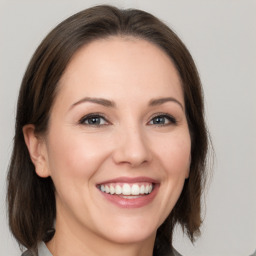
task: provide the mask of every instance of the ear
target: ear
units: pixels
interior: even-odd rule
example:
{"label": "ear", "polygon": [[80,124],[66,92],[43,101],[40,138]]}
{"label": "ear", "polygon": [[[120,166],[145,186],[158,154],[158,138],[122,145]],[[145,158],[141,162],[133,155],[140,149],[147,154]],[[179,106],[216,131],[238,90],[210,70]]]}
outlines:
{"label": "ear", "polygon": [[50,176],[48,165],[47,150],[44,139],[41,137],[35,134],[35,126],[31,124],[30,124],[23,126],[23,133],[25,141],[26,144],[30,155],[31,160],[34,164],[37,175],[44,178]]}

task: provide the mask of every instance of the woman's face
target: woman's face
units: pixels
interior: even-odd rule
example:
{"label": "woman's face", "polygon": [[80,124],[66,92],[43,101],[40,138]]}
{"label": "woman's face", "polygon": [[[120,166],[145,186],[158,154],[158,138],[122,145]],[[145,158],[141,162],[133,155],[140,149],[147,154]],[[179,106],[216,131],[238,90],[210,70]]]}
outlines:
{"label": "woman's face", "polygon": [[57,214],[56,223],[56,232],[62,232],[77,234],[81,237],[95,237],[117,243],[130,243],[154,239],[157,229],[163,222],[172,210],[182,190],[185,180],[189,174],[191,142],[186,118],[183,94],[180,80],[177,71],[168,56],[160,49],[151,43],[140,39],[113,37],[108,39],[95,41],[83,47],[75,54],[62,77],[59,86],[59,90],[50,117],[48,132],[45,137],[44,142],[45,165],[44,169],[54,182],[56,189]]}

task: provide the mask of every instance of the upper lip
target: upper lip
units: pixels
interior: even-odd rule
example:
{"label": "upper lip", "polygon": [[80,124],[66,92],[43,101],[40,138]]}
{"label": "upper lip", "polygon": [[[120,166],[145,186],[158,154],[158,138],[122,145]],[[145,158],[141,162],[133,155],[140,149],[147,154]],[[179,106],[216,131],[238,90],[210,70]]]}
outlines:
{"label": "upper lip", "polygon": [[98,184],[98,185],[102,184],[113,183],[136,183],[143,182],[152,183],[156,184],[154,183],[158,183],[160,182],[155,179],[148,177],[141,176],[139,177],[120,177],[116,178],[103,181],[99,183]]}

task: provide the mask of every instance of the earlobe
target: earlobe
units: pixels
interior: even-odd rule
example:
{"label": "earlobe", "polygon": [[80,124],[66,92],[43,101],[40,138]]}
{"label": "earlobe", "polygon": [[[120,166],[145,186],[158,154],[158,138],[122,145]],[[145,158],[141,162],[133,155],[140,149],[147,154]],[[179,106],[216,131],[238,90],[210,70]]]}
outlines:
{"label": "earlobe", "polygon": [[31,124],[30,124],[23,126],[23,131],[24,139],[30,155],[31,160],[35,166],[35,170],[38,176],[45,178],[49,176],[50,176],[47,159],[47,152],[44,140],[39,136],[35,134],[35,126]]}

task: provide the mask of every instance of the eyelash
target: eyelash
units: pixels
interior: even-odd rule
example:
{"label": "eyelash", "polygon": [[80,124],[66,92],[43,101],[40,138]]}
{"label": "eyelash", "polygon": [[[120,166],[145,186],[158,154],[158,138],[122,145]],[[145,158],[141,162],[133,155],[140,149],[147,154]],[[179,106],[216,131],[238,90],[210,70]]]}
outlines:
{"label": "eyelash", "polygon": [[[93,114],[89,114],[83,117],[79,120],[79,124],[91,126],[95,126],[99,127],[104,126],[110,124],[110,123],[103,114],[97,113],[91,113]],[[87,123],[85,122],[90,122],[90,120],[92,121],[94,118],[94,120],[97,119],[99,120],[100,119],[104,121],[105,122],[107,123],[102,124],[96,123],[92,124],[94,123]]]}
{"label": "eyelash", "polygon": [[[92,113],[83,117],[79,120],[79,124],[90,126],[99,127],[105,126],[111,124],[103,114],[99,113]],[[155,114],[147,124],[151,125],[160,126],[164,126],[175,125],[177,124],[177,120],[172,116],[168,114],[164,113],[157,113],[159,114]],[[155,123],[149,124],[157,118],[161,119],[163,118],[169,122],[164,124],[160,123],[160,124]],[[102,119],[104,123],[105,124],[101,124]],[[92,123],[89,122],[92,121]],[[99,121],[100,123],[98,123]],[[87,122],[89,123],[86,123]]]}
{"label": "eyelash", "polygon": [[168,120],[168,123],[162,124],[151,124],[153,125],[160,126],[164,126],[175,125],[177,124],[177,120],[172,116],[168,114],[164,113],[159,113],[153,116],[149,122],[149,123],[153,121],[154,119],[159,118],[163,118]]}

